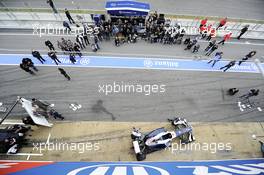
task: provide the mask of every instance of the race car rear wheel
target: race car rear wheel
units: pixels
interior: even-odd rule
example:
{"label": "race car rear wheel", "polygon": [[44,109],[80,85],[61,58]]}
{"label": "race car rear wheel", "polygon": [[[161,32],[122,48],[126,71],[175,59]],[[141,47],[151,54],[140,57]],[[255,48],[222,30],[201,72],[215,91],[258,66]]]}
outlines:
{"label": "race car rear wheel", "polygon": [[[186,133],[184,134],[179,137],[182,143],[188,143],[189,141],[189,133]],[[187,127],[183,125],[179,125],[178,124],[177,129],[181,129]]]}
{"label": "race car rear wheel", "polygon": [[146,154],[142,153],[137,153],[136,156],[137,161],[142,161],[146,159]]}
{"label": "race car rear wheel", "polygon": [[136,135],[131,134],[131,139],[133,140],[135,140],[139,137],[134,136]]}

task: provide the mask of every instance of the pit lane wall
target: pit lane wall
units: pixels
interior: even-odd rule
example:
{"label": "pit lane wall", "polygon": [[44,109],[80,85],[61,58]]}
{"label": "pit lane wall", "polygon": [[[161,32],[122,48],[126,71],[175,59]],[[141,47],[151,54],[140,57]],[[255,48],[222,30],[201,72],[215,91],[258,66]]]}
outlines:
{"label": "pit lane wall", "polygon": [[0,161],[0,175],[45,175],[49,174],[64,175],[242,175],[246,174],[255,175],[259,175],[264,174],[264,159],[248,159],[244,160],[230,160],[212,161],[174,162],[106,162],[31,162],[9,161]]}
{"label": "pit lane wall", "polygon": [[[21,8],[14,9],[10,8],[0,8],[0,29],[33,29],[33,26],[37,25],[42,28],[49,28],[48,25],[57,28],[61,28],[63,21],[68,21],[65,15],[63,10],[59,10],[60,14],[55,14],[49,9],[43,9]],[[264,21],[255,20],[239,19],[228,19],[226,26],[228,26],[227,28],[223,28],[224,32],[218,32],[217,37],[223,37],[226,33],[227,30],[233,33],[231,37],[236,37],[239,35],[240,31],[245,25],[249,25],[249,30],[244,34],[242,38],[253,39],[264,39]],[[200,33],[198,31],[201,19],[206,18],[203,16],[189,16],[179,15],[165,14],[165,18],[171,20],[172,24],[179,23],[187,30],[187,34],[191,35],[195,35]],[[81,26],[82,22],[93,24],[93,21],[90,14],[105,14],[105,11],[77,10],[70,9],[72,15],[74,20]],[[213,25],[213,27],[217,26],[221,17],[206,17],[209,19],[207,23]],[[70,26],[75,30],[76,26]]]}

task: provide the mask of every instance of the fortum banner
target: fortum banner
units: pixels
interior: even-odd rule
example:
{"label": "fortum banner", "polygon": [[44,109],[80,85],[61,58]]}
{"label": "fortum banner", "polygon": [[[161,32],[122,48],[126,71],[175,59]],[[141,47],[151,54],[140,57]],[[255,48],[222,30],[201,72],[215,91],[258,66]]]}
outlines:
{"label": "fortum banner", "polygon": [[3,175],[9,174],[12,175],[239,175],[259,175],[264,174],[264,159],[252,159],[248,160],[233,160],[211,161],[182,162],[114,162],[30,162],[8,161],[0,161],[0,174]]}

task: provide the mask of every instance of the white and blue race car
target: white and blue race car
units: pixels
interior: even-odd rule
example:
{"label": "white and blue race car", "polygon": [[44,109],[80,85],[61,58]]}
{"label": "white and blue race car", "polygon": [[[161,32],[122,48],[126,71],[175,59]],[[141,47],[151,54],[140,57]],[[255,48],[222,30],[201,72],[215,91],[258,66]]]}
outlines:
{"label": "white and blue race car", "polygon": [[133,142],[133,146],[136,157],[138,161],[141,161],[145,159],[147,154],[164,149],[170,147],[173,139],[178,138],[181,140],[181,143],[186,144],[194,141],[195,139],[192,132],[192,126],[185,120],[187,119],[179,118],[176,118],[172,119],[168,119],[175,128],[175,130],[169,131],[167,131],[164,127],[156,129],[146,134],[141,133],[139,129],[133,128],[133,130],[131,136]]}

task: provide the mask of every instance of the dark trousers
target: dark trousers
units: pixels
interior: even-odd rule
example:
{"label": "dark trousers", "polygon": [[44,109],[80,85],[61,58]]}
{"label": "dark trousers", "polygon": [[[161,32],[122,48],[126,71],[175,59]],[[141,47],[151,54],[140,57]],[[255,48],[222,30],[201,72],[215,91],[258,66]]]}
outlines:
{"label": "dark trousers", "polygon": [[247,60],[242,60],[240,61],[239,61],[238,65],[240,65]]}
{"label": "dark trousers", "polygon": [[[224,69],[223,71],[225,72],[226,71],[232,67],[231,65],[226,65],[226,66],[220,68],[220,69]],[[225,69],[224,68],[225,68]]]}
{"label": "dark trousers", "polygon": [[224,45],[225,41],[224,39],[217,44],[221,44]]}
{"label": "dark trousers", "polygon": [[75,53],[79,55],[79,57],[82,57],[82,53],[80,51],[76,50]]}
{"label": "dark trousers", "polygon": [[81,42],[79,41],[77,41],[79,45],[81,48],[82,50],[83,48],[83,46]]}
{"label": "dark trousers", "polygon": [[213,51],[214,53],[214,49],[211,49],[204,55],[209,56],[210,56]]}
{"label": "dark trousers", "polygon": [[210,41],[212,37],[213,36],[209,35],[206,40],[209,41]]}
{"label": "dark trousers", "polygon": [[70,32],[71,30],[70,26],[65,26]]}
{"label": "dark trousers", "polygon": [[245,32],[241,32],[237,38],[239,40],[241,37]]}
{"label": "dark trousers", "polygon": [[210,60],[208,63],[208,64],[212,62],[213,62],[212,66],[213,68],[216,63],[217,62],[219,61],[217,60]]}
{"label": "dark trousers", "polygon": [[55,50],[54,46],[52,45],[48,45],[49,49],[51,50]]}
{"label": "dark trousers", "polygon": [[36,57],[43,65],[46,60],[45,59],[44,60],[42,56],[38,56]]}
{"label": "dark trousers", "polygon": [[70,62],[71,60],[72,64],[75,64],[76,61],[74,57],[70,57]]}
{"label": "dark trousers", "polygon": [[28,68],[22,68],[23,70],[33,75],[35,74],[33,71]]}
{"label": "dark trousers", "polygon": [[84,41],[86,45],[90,44],[88,38],[86,37],[84,37]]}
{"label": "dark trousers", "polygon": [[32,68],[34,69],[32,70],[38,71],[38,70],[33,64],[29,66]]}
{"label": "dark trousers", "polygon": [[75,22],[71,16],[67,16],[68,20],[69,20],[70,24],[75,24]]}
{"label": "dark trousers", "polygon": [[217,30],[224,25],[219,24],[217,28],[215,29]]}
{"label": "dark trousers", "polygon": [[78,43],[81,48],[82,49],[86,48],[83,42],[78,41]]}
{"label": "dark trousers", "polygon": [[52,58],[56,65],[58,65],[58,63],[61,63],[59,59],[57,57],[55,58],[56,57]]}
{"label": "dark trousers", "polygon": [[70,81],[71,80],[70,76],[66,73],[61,74],[68,80]]}

